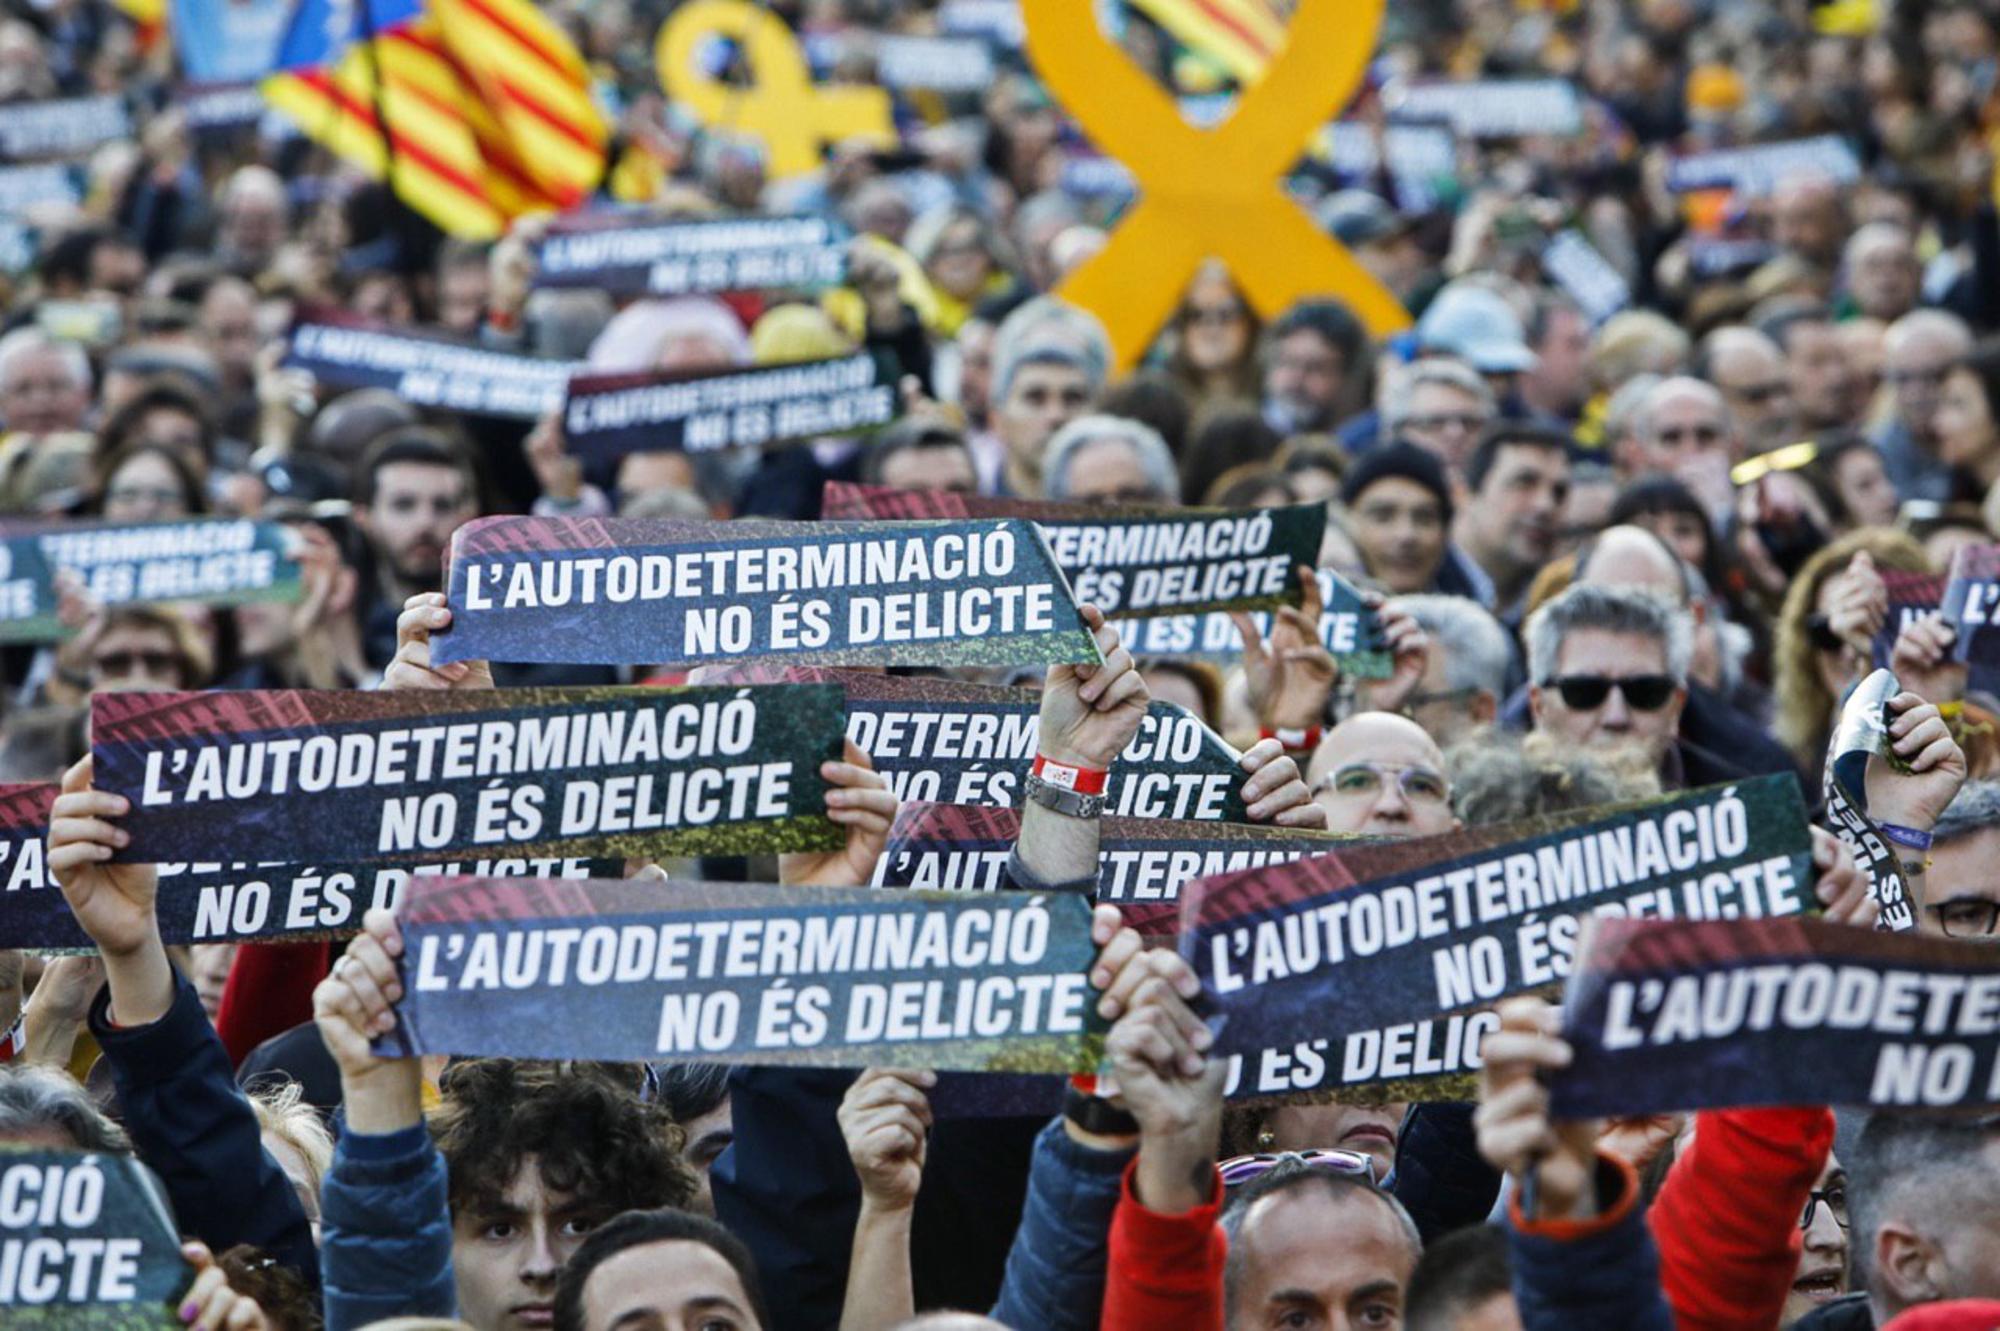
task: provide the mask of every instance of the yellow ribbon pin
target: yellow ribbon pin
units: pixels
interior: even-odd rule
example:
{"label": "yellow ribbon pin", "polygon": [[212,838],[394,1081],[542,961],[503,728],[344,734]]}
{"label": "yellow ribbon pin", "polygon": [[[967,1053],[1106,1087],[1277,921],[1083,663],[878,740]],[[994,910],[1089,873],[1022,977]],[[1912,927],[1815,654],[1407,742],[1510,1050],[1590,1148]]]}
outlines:
{"label": "yellow ribbon pin", "polygon": [[1105,324],[1120,366],[1134,365],[1170,317],[1198,266],[1210,256],[1223,260],[1253,306],[1268,320],[1302,298],[1331,296],[1345,301],[1376,337],[1403,330],[1411,321],[1398,300],[1349,251],[1319,229],[1284,193],[1281,179],[1317,129],[1347,104],[1366,69],[1386,0],[1301,0],[1289,25],[1288,40],[1260,81],[1242,95],[1232,115],[1215,129],[1201,130],[1186,123],[1173,100],[1101,31],[1094,6],[1079,0],[1022,0],[1028,51],[1043,79],[1100,150],[1120,160],[1134,176],[1140,196],[1103,249],[1066,278],[1056,294],[1095,313]]}
{"label": "yellow ribbon pin", "polygon": [[[686,105],[707,127],[758,138],[767,146],[771,177],[780,178],[805,174],[821,166],[820,145],[864,136],[890,148],[896,143],[887,91],[874,87],[815,87],[799,43],[780,18],[749,0],[696,0],[677,9],[661,29],[656,46],[656,62],[663,89],[669,97]],[[712,37],[733,39],[742,47],[754,81],[748,86],[727,85],[695,65],[704,41]]]}

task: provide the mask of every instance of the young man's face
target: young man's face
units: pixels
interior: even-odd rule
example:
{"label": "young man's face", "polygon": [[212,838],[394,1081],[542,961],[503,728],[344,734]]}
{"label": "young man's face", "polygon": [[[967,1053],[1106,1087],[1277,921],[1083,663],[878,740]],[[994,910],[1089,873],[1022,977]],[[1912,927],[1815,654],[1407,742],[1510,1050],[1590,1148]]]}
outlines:
{"label": "young man's face", "polygon": [[374,501],[365,509],[367,529],[379,555],[391,565],[398,577],[423,587],[437,587],[441,581],[443,555],[456,528],[477,515],[475,501],[463,474],[453,467],[414,462],[393,462],[378,471]]}
{"label": "young man's face", "polygon": [[582,1292],[583,1331],[760,1331],[748,1294],[732,1265],[709,1246],[689,1240],[669,1240],[630,1247],[604,1261],[591,1272]]}
{"label": "young man's face", "polygon": [[460,1314],[476,1331],[525,1331],[552,1326],[556,1283],[561,1269],[594,1226],[608,1217],[582,1206],[575,1197],[548,1188],[535,1157],[526,1157],[499,1198],[465,1208],[453,1216],[453,1258]]}

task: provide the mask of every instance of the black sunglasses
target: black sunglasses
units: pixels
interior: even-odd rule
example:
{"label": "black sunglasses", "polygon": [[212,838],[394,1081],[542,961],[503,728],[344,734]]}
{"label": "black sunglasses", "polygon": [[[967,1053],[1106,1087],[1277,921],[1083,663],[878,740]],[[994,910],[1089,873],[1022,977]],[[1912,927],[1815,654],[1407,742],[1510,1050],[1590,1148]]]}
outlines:
{"label": "black sunglasses", "polygon": [[1592,711],[1602,706],[1607,700],[1612,689],[1616,688],[1631,708],[1648,713],[1666,705],[1678,686],[1671,677],[1660,673],[1617,678],[1600,675],[1573,675],[1547,680],[1543,686],[1557,689],[1566,707],[1578,711]]}
{"label": "black sunglasses", "polygon": [[1836,653],[1843,651],[1847,645],[1844,639],[1832,629],[1828,616],[1816,612],[1807,618],[1806,627],[1809,640],[1812,646],[1821,652]]}

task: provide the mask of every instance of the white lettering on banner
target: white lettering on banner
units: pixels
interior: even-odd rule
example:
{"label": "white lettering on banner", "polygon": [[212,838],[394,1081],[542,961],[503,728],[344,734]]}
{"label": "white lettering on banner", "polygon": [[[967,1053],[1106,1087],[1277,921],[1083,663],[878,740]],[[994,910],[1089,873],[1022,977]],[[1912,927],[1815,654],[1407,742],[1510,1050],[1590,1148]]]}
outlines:
{"label": "white lettering on banner", "polygon": [[756,251],[791,250],[831,244],[832,228],[823,218],[797,217],[657,225],[557,233],[545,238],[540,250],[540,276],[555,276],[595,272],[614,267],[648,266],[665,259],[710,256],[738,262]]}
{"label": "white lettering on banner", "polygon": [[1675,1045],[1776,1029],[1853,1031],[1938,1038],[1981,1039],[2000,1033],[2000,973],[1977,975],[1915,971],[1826,962],[1766,964],[1664,979],[1614,980],[1607,989],[1604,1043],[1609,1050]]}

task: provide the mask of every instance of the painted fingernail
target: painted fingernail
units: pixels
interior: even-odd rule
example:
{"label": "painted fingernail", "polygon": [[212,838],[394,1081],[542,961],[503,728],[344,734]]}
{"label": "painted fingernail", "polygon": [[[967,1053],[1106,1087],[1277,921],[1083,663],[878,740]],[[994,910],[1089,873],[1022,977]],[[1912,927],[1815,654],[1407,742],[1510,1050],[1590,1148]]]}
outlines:
{"label": "painted fingernail", "polygon": [[179,1310],[179,1317],[184,1322],[192,1322],[199,1312],[199,1304],[192,1301],[183,1304]]}

